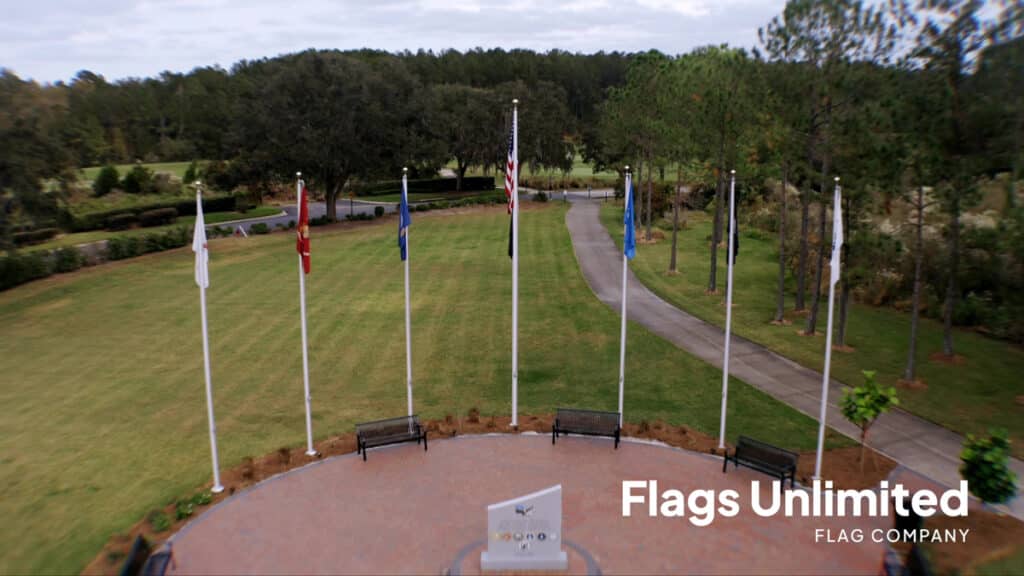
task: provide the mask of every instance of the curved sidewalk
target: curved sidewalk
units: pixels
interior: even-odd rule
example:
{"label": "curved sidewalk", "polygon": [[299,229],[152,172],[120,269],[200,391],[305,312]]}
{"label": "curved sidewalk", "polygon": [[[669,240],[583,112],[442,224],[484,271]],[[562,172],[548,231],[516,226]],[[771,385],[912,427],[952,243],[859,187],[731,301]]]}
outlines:
{"label": "curved sidewalk", "polygon": [[[963,436],[899,409],[881,416],[872,428],[870,446],[910,469],[947,486],[957,486],[960,480],[959,459]],[[733,334],[731,343],[730,374],[817,420],[820,407],[821,373],[804,367],[757,344]],[[724,331],[673,306],[656,295],[640,282],[630,270],[628,280],[627,317],[706,362],[721,368],[723,359]],[[622,254],[599,220],[600,202],[588,200],[578,195],[573,197],[566,221],[579,265],[589,285],[600,300],[616,311],[620,310]],[[845,420],[839,408],[843,384],[833,379],[830,384],[826,424],[853,439],[859,439],[859,429]],[[1013,516],[1024,520],[1024,498],[1019,495],[1009,506]],[[1013,458],[1011,465],[1019,478],[1024,478],[1024,462]]]}

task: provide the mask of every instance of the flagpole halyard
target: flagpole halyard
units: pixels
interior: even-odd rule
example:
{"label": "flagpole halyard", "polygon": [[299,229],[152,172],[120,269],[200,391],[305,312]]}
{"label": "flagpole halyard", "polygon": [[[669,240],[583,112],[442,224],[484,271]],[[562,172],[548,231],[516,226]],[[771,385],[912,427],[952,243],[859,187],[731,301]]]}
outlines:
{"label": "flagpole halyard", "polygon": [[200,291],[201,320],[203,343],[205,388],[207,404],[209,432],[213,473],[213,485],[210,492],[217,493],[223,492],[224,488],[220,481],[218,452],[216,438],[216,434],[211,377],[206,298],[206,289],[208,285],[208,249],[202,208],[201,193],[201,183],[198,179],[195,183],[196,189],[197,215],[194,227],[193,250],[196,254],[196,281]]}
{"label": "flagpole halyard", "polygon": [[518,305],[519,239],[518,152],[518,99],[513,99],[513,147],[512,180],[513,184],[512,197],[513,206],[512,213],[513,244],[512,265],[513,298],[512,303],[512,409],[511,426],[515,429],[518,425]]}
{"label": "flagpole halyard", "polygon": [[[306,316],[306,291],[304,279],[305,275],[304,256],[300,249],[298,260],[302,348],[303,374],[306,432],[307,430],[307,446],[306,455],[315,456],[319,453],[314,449],[313,440],[311,410],[311,398],[309,380],[307,323]],[[296,172],[297,184],[297,206],[300,212],[300,221],[297,233],[301,244],[304,234],[308,235],[308,222],[302,221],[302,214],[307,202],[304,191],[304,184],[301,178],[301,172]]]}
{"label": "flagpole halyard", "polygon": [[841,248],[843,240],[841,205],[841,189],[839,184],[840,178],[835,176],[834,206],[833,211],[833,249],[830,278],[828,312],[824,369],[823,371],[817,447],[814,479],[820,479],[824,444],[826,415],[830,376],[830,367],[832,346],[833,321],[835,286],[839,277]]}
{"label": "flagpole halyard", "polygon": [[736,226],[735,213],[735,170],[731,170],[730,194],[729,199],[729,218],[727,262],[726,318],[724,348],[722,394],[722,399],[720,423],[719,449],[725,449],[728,385],[731,332],[731,315],[733,284],[733,275],[735,242],[734,242]]}
{"label": "flagpole halyard", "polygon": [[410,222],[404,219],[408,217],[408,198],[407,179],[408,169],[403,166],[402,187],[402,212],[400,216],[400,225],[404,225],[401,233],[404,237],[404,246],[405,250],[404,261],[405,318],[406,338],[407,411],[409,416],[413,416],[413,383],[411,353],[411,324],[410,301],[409,254],[409,242]]}

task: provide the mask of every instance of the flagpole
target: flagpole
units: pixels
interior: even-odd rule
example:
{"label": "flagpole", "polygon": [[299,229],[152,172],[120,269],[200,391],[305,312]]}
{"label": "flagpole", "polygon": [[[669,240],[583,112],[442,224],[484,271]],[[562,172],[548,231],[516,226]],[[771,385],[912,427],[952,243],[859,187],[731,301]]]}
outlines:
{"label": "flagpole", "polygon": [[[623,423],[624,393],[625,351],[626,342],[627,308],[626,304],[627,299],[628,258],[625,248],[626,237],[630,224],[624,224],[624,243],[622,277],[621,320],[620,343],[620,360],[618,406],[620,429]],[[628,164],[625,168],[625,209],[629,211],[632,200],[631,176]]]}
{"label": "flagpole", "polygon": [[[303,256],[300,252],[298,256],[299,290],[300,294],[301,327],[302,347],[303,373],[307,443],[306,455],[311,456],[317,455],[313,442],[311,411],[311,399],[309,382],[306,307],[306,292],[304,279],[305,275],[303,264]],[[297,205],[300,211],[303,202],[301,172],[296,172],[297,182]]]}
{"label": "flagpole", "polygon": [[[405,313],[406,340],[407,404],[407,409],[409,417],[413,415],[413,387],[411,353],[411,331],[410,298],[409,257],[409,233],[411,226],[407,225],[404,230],[406,257],[404,260]],[[402,188],[402,202],[408,207],[407,178],[408,169],[403,167]]]}
{"label": "flagpole", "polygon": [[727,275],[726,316],[723,369],[722,398],[720,424],[719,449],[725,449],[727,407],[731,328],[731,316],[733,285],[734,243],[735,219],[735,170],[731,170],[731,177],[729,203],[729,219],[727,261]]}
{"label": "flagpole", "polygon": [[513,293],[512,302],[512,410],[511,427],[516,428],[518,424],[518,293],[519,251],[519,225],[518,168],[518,99],[513,99],[513,149],[515,156],[513,160],[513,204],[512,225],[513,229],[512,286]]}
{"label": "flagpole", "polygon": [[[220,481],[218,452],[216,438],[216,428],[215,424],[211,378],[206,297],[206,288],[205,283],[200,283],[201,320],[203,340],[204,368],[209,430],[214,483],[211,492],[216,493],[222,492],[224,488]],[[201,211],[201,183],[196,181],[197,203]],[[196,226],[204,226],[203,220],[197,220]]]}
{"label": "flagpole", "polygon": [[[832,345],[833,317],[836,278],[834,274],[830,279],[825,358],[822,383],[822,391],[820,408],[818,437],[814,479],[820,479],[825,431],[827,400],[829,386]],[[840,177],[835,177],[835,190],[833,214],[839,207],[841,191],[839,184]],[[837,253],[832,257],[838,257]]]}

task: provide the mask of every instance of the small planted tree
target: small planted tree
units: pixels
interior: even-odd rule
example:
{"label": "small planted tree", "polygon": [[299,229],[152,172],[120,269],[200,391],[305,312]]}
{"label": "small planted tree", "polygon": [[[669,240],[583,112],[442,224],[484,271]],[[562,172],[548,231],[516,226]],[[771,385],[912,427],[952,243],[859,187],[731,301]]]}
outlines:
{"label": "small planted tree", "polygon": [[106,195],[119,185],[120,177],[116,167],[109,165],[105,165],[98,173],[93,183],[93,192],[96,197],[100,197]]}
{"label": "small planted tree", "polygon": [[1010,442],[1006,430],[993,430],[988,437],[967,436],[960,457],[962,462],[960,472],[963,479],[967,481],[970,492],[986,503],[1002,503],[1016,495],[1016,477],[1009,467]]}
{"label": "small planted tree", "polygon": [[841,409],[845,418],[860,428],[861,432],[860,439],[861,444],[860,467],[863,473],[864,457],[864,451],[869,430],[879,416],[899,404],[895,387],[882,388],[875,380],[876,371],[862,370],[865,380],[864,384],[853,388],[844,390],[844,394],[841,404]]}

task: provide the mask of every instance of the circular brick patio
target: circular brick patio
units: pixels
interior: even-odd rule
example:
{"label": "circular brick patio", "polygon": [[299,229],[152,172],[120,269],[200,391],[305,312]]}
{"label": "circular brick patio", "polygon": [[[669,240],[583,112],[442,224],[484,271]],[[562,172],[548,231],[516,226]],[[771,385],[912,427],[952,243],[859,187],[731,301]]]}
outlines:
{"label": "circular brick patio", "polygon": [[[486,506],[560,483],[563,488],[563,537],[585,552],[604,574],[639,573],[878,574],[885,547],[866,538],[863,543],[815,543],[815,528],[869,530],[888,527],[884,519],[756,517],[750,506],[750,480],[762,480],[761,489],[767,496],[770,478],[742,468],[722,475],[720,458],[629,440],[613,451],[611,440],[569,437],[552,446],[550,437],[526,434],[473,436],[431,441],[429,453],[413,443],[370,451],[367,463],[354,455],[336,457],[275,477],[222,502],[186,526],[172,540],[175,563],[170,574],[416,573],[437,574],[448,572],[463,552],[455,572],[479,573],[479,541],[486,536]],[[696,527],[686,518],[647,517],[645,505],[634,506],[632,517],[622,517],[622,485],[623,480],[658,480],[660,490],[737,490],[741,512],[734,518],[717,516],[710,526]],[[578,551],[570,550],[570,573],[584,572],[588,564]]]}

